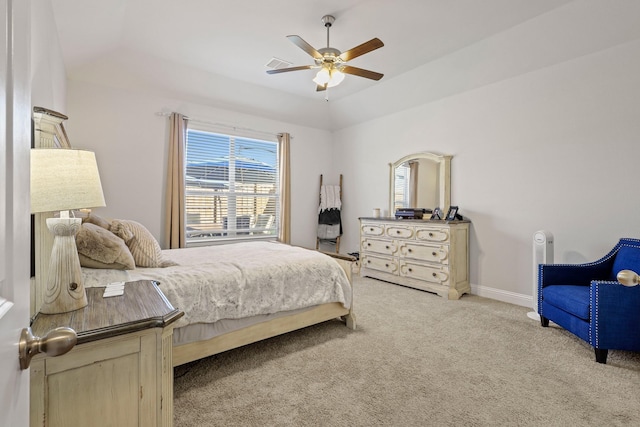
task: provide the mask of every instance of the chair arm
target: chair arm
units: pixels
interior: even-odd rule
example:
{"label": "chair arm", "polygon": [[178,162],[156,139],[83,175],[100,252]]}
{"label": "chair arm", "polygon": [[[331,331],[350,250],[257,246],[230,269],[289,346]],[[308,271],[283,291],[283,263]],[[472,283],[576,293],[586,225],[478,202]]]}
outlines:
{"label": "chair arm", "polygon": [[628,287],[616,281],[599,281],[595,280],[590,283],[591,303],[591,331],[590,335],[591,345],[597,348],[640,351],[640,286]]}
{"label": "chair arm", "polygon": [[617,276],[617,280],[621,283],[626,286],[636,286],[640,284],[640,277],[635,271],[626,269],[618,272]]}
{"label": "chair arm", "polygon": [[539,265],[539,274],[538,279],[540,288],[552,285],[581,285],[588,286],[592,280],[599,280],[608,279],[611,268],[611,262],[604,262],[602,263],[578,264],[543,264]]}

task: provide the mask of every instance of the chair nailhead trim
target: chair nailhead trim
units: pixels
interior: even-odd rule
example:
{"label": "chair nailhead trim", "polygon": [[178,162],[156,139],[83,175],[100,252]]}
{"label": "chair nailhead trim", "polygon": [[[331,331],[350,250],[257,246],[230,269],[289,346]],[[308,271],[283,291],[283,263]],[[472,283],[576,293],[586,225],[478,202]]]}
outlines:
{"label": "chair nailhead trim", "polygon": [[[595,311],[595,318],[589,322],[589,340],[592,345],[596,348],[598,348],[598,323],[599,319],[598,312],[599,290],[599,286],[597,280],[595,283],[595,291],[592,293],[590,293],[590,308]],[[594,334],[593,327],[595,324],[595,343],[594,341],[593,332]],[[595,293],[595,306],[593,299],[593,293]]]}

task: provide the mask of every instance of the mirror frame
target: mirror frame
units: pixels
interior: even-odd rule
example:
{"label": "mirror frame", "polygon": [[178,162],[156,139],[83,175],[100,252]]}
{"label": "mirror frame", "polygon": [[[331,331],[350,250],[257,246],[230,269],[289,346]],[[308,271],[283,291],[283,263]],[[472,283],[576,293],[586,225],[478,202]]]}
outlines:
{"label": "mirror frame", "polygon": [[[450,169],[452,155],[441,155],[429,152],[420,152],[405,156],[393,163],[390,163],[389,194],[389,212],[391,217],[395,217],[394,205],[395,193],[395,187],[394,183],[395,177],[395,169],[402,164],[408,161],[418,159],[424,159],[432,161],[439,165],[439,187],[438,206],[442,211],[446,213],[450,205],[450,186],[451,182]],[[435,208],[435,206],[429,208]]]}

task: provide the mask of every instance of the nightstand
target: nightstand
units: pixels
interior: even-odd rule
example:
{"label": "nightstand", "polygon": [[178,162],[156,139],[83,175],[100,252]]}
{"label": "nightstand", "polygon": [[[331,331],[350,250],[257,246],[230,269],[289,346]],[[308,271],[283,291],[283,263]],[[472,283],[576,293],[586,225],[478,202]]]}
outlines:
{"label": "nightstand", "polygon": [[126,282],[123,296],[103,298],[104,288],[86,288],[88,304],[84,309],[53,315],[37,314],[31,326],[34,335],[43,336],[50,330],[63,325],[76,331],[78,338],[76,346],[68,353],[55,358],[40,354],[34,357],[31,364],[30,426],[68,427],[75,426],[171,426],[173,421],[173,375],[172,352],[173,322],[185,314],[172,306],[154,281]]}

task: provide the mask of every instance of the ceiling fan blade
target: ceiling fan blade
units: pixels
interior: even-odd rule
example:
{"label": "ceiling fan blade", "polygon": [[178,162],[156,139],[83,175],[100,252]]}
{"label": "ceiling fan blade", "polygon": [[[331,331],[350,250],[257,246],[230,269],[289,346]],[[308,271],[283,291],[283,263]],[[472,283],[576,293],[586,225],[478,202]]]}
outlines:
{"label": "ceiling fan blade", "polygon": [[307,66],[300,66],[285,68],[269,70],[266,70],[267,74],[274,74],[293,71],[304,70],[310,69],[314,67],[310,65],[305,65]]}
{"label": "ceiling fan blade", "polygon": [[383,74],[347,65],[341,68],[341,71],[344,73],[358,76],[374,80],[380,80],[384,76]]}
{"label": "ceiling fan blade", "polygon": [[314,48],[300,37],[296,35],[288,35],[287,38],[315,59],[322,60],[323,56]]}
{"label": "ceiling fan blade", "polygon": [[362,44],[342,53],[339,57],[341,59],[345,62],[349,61],[355,58],[379,48],[384,46],[383,42],[379,38],[374,38]]}

